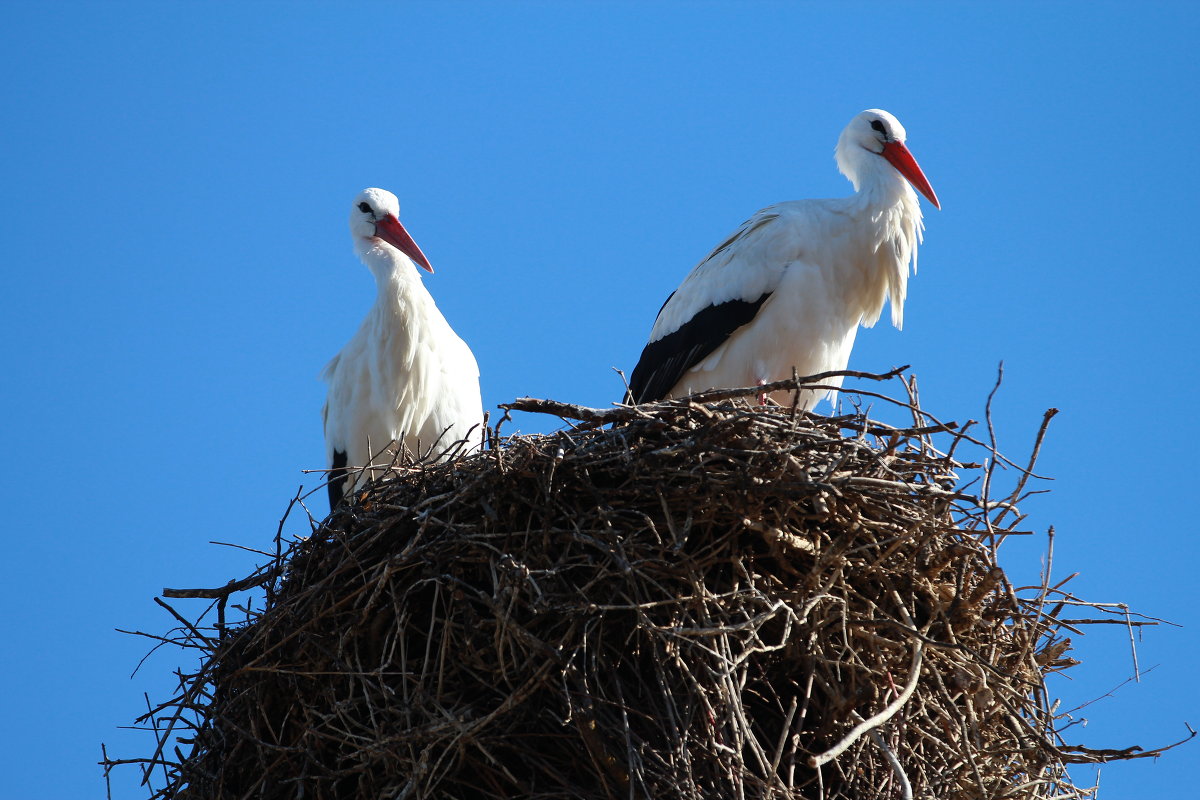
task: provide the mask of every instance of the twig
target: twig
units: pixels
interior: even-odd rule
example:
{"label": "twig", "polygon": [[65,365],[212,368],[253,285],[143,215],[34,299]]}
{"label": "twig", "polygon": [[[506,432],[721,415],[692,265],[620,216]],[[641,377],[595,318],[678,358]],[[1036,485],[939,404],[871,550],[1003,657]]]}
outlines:
{"label": "twig", "polygon": [[900,782],[901,786],[901,793],[903,800],[913,800],[913,792],[912,785],[904,769],[895,753],[877,729],[872,729],[870,733],[872,738],[884,754],[885,758]]}
{"label": "twig", "polygon": [[999,525],[1012,508],[1016,505],[1028,480],[1033,476],[1033,470],[1038,458],[1050,422],[1060,411],[1056,408],[1050,408],[1044,414],[1042,422],[1036,435],[1035,440],[1029,460],[1008,500],[1011,507],[1003,508],[996,518],[996,524]]}
{"label": "twig", "polygon": [[264,585],[282,574],[282,565],[275,564],[242,579],[230,581],[222,587],[206,589],[202,588],[192,589],[180,589],[164,588],[161,593],[163,597],[176,599],[185,598],[216,599],[224,599],[235,593]]}
{"label": "twig", "polygon": [[897,698],[880,712],[857,725],[839,742],[824,752],[810,757],[807,761],[811,767],[817,768],[834,759],[847,749],[865,733],[882,724],[900,711],[915,691],[919,681],[924,643],[917,640],[913,653],[909,679],[905,687]]}
{"label": "twig", "polygon": [[1171,744],[1147,750],[1137,746],[1120,749],[1095,749],[1082,746],[1064,746],[1060,748],[1063,753],[1068,755],[1073,763],[1103,763],[1115,760],[1124,760],[1146,758],[1155,758],[1167,751],[1188,742],[1197,736],[1197,731],[1185,723],[1189,735]]}

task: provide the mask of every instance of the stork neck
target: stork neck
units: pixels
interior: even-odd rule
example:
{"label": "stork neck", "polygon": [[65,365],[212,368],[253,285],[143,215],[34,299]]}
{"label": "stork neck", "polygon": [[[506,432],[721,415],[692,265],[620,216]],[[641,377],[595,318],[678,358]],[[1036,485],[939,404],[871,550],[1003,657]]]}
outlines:
{"label": "stork neck", "polygon": [[420,284],[420,277],[415,266],[411,260],[397,249],[377,239],[364,239],[356,243],[356,249],[361,259],[370,270],[375,278],[380,297],[385,297],[400,292],[404,292],[415,283]]}
{"label": "stork neck", "polygon": [[885,160],[872,154],[854,164],[855,170],[845,172],[857,189],[856,194],[846,199],[846,208],[858,233],[841,241],[846,249],[836,261],[855,277],[840,284],[851,296],[844,298],[847,308],[861,314],[861,323],[869,327],[877,320],[886,301],[890,300],[892,322],[897,327],[901,327],[909,272],[916,269],[917,248],[921,240],[922,220],[920,205],[915,192],[904,177]]}
{"label": "stork neck", "polygon": [[895,206],[909,199],[916,202],[916,195],[908,181],[889,163],[881,157],[874,156],[861,160],[857,165],[857,174],[853,176],[852,181],[857,191],[855,197],[859,206],[863,208],[882,208]]}

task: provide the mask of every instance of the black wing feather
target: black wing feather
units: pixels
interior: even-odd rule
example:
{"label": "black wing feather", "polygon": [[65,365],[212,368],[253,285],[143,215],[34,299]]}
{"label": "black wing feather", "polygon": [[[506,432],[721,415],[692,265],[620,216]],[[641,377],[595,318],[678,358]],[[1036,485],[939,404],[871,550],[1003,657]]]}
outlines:
{"label": "black wing feather", "polygon": [[335,509],[344,497],[346,478],[348,474],[347,466],[348,452],[334,450],[332,464],[328,474],[328,482],[327,487],[329,495],[329,503],[331,512]]}
{"label": "black wing feather", "polygon": [[706,307],[674,332],[646,345],[630,378],[629,393],[633,403],[651,402],[663,399],[678,382],[685,372],[708,356],[722,344],[738,329],[752,320],[771,293],[767,292],[754,301],[732,300]]}

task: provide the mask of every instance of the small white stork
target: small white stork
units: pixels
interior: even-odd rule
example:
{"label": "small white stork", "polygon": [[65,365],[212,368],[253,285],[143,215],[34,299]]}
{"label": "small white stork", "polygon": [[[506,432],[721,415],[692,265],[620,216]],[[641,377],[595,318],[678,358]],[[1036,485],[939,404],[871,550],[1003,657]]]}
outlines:
{"label": "small white stork", "polygon": [[321,377],[330,384],[323,414],[329,477],[328,488],[331,511],[348,490],[384,473],[402,451],[435,458],[479,428],[483,420],[478,364],[470,349],[452,329],[425,288],[415,264],[432,273],[431,264],[398,219],[399,204],[392,192],[368,187],[355,198],[349,219],[355,251],[375,276],[378,298],[353,338],[326,366]]}
{"label": "small white stork", "polygon": [[[918,243],[922,240],[922,214],[913,186],[940,209],[936,195],[905,144],[906,132],[898,120],[887,111],[872,109],[859,113],[842,132],[834,153],[839,169],[855,187],[857,193],[846,198],[786,202],[760,210],[697,265],[662,306],[629,384],[629,398],[638,403],[683,396],[712,388],[739,388],[790,378],[846,368],[858,326],[873,326],[890,297],[892,324],[901,328],[910,261],[915,273]],[[800,409],[811,410],[829,391],[811,391],[799,398]],[[793,403],[794,392],[778,392],[771,398],[783,406]],[[826,382],[840,387],[840,377]]]}

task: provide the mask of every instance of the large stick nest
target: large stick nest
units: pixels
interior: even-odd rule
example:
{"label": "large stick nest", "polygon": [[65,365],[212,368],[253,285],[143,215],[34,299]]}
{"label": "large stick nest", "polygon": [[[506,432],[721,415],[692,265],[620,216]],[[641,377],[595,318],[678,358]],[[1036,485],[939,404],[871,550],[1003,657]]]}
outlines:
{"label": "large stick nest", "polygon": [[[1087,795],[1070,784],[1065,763],[1123,755],[1064,747],[1043,685],[1045,674],[1069,665],[1054,595],[1047,586],[1018,594],[996,564],[995,544],[1022,519],[1013,507],[1025,478],[1005,503],[981,499],[999,457],[965,465],[952,454],[968,438],[913,408],[914,428],[896,429],[857,414],[823,417],[725,399],[596,411],[543,402],[520,405],[585,421],[555,435],[510,437],[488,451],[444,463],[411,465],[347,502],[308,538],[294,542],[252,577],[207,595],[225,601],[232,590],[263,583],[267,599],[241,625],[187,626],[183,638],[204,650],[201,668],[183,679],[179,698],[156,709],[159,750],[143,765],[165,767],[166,782],[153,796],[199,798],[845,798],[1067,798]],[[191,753],[168,757],[164,709],[173,728],[191,727]],[[932,445],[934,433],[948,438],[941,452]]]}

